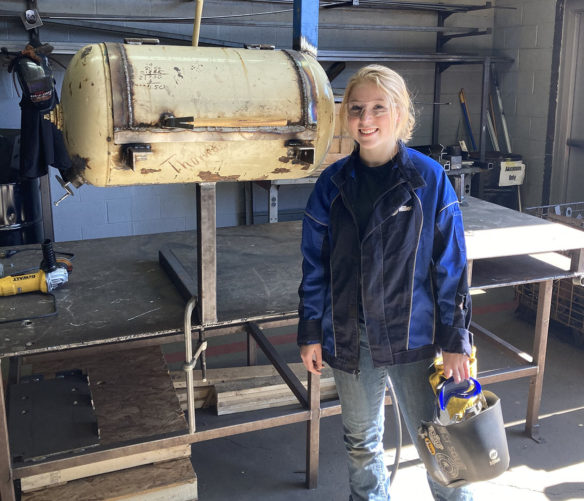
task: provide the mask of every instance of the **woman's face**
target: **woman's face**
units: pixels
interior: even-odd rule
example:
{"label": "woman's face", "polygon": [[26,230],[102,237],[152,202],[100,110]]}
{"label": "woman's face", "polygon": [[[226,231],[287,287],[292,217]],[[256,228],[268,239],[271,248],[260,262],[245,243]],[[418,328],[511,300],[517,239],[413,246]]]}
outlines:
{"label": "woman's face", "polygon": [[365,160],[384,163],[390,160],[395,153],[397,140],[396,135],[396,118],[391,109],[387,95],[373,82],[365,82],[356,85],[350,93],[347,104],[347,120],[349,132],[352,138],[359,143],[361,157]]}

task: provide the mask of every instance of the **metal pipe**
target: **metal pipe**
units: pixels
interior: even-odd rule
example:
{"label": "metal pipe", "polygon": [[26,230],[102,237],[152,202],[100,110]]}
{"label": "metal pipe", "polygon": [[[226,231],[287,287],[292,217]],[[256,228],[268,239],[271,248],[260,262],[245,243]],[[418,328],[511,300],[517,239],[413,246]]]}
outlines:
{"label": "metal pipe", "polygon": [[200,27],[202,15],[203,7],[204,0],[196,0],[196,6],[194,23],[193,28],[192,47],[198,47],[200,31]]}
{"label": "metal pipe", "polygon": [[187,392],[187,407],[188,417],[189,433],[194,433],[195,429],[194,401],[193,374],[193,370],[194,366],[193,361],[192,344],[191,321],[193,311],[197,303],[197,297],[192,297],[188,302],[185,308],[184,321],[185,363],[183,367],[185,372]]}

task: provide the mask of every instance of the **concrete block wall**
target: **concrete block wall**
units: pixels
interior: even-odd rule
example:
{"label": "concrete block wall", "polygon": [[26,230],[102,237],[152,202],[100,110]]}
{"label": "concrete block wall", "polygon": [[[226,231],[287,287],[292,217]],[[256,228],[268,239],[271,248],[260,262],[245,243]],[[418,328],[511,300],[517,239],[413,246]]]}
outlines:
{"label": "concrete block wall", "polygon": [[497,8],[495,14],[495,25],[494,48],[513,58],[515,63],[499,69],[499,74],[505,113],[508,122],[511,139],[512,151],[522,155],[526,164],[526,180],[521,189],[525,207],[540,205],[542,195],[548,115],[552,69],[552,59],[556,4],[556,0],[497,0]]}
{"label": "concrete block wall", "polygon": [[[53,210],[55,240],[59,241],[193,229],[196,224],[194,185],[181,185],[99,188],[86,185]],[[204,7],[203,17],[287,10],[281,13],[252,17],[257,21],[277,21],[289,23],[290,28],[258,28],[211,25],[203,21],[200,37],[242,43],[268,43],[280,48],[290,48],[292,44],[292,4],[273,4],[228,0],[207,0]],[[374,51],[434,52],[436,37],[434,33],[402,31],[320,29],[318,46],[323,49]],[[482,69],[480,65],[451,66],[443,74],[443,92],[441,113],[440,143],[449,144],[464,137],[458,97],[459,87],[464,86],[471,111],[471,119],[478,134]],[[55,13],[192,17],[195,3],[178,0],[92,0],[74,3],[64,0],[38,0],[41,13]],[[403,74],[414,96],[418,113],[418,123],[411,144],[430,144],[431,140],[434,64],[425,63],[386,63]],[[320,11],[320,23],[419,26],[435,26],[436,14],[421,12],[364,9],[350,12],[337,9]],[[84,29],[78,26],[64,26],[47,23],[41,30],[41,41],[80,44],[91,42],[121,40],[122,35]],[[243,184],[219,183],[217,197],[217,224],[221,226],[241,224],[244,215]],[[0,128],[20,128],[18,100],[9,75],[4,70],[0,75]],[[311,185],[284,186],[280,191],[280,210],[300,215],[311,190]],[[486,28],[493,25],[494,11],[490,9],[449,16],[446,25]],[[137,23],[119,22],[122,26],[131,29],[139,27],[189,38],[192,34],[192,23]],[[453,40],[445,47],[451,51],[471,52],[491,49],[492,37],[487,35]],[[5,19],[0,22],[0,42],[26,42],[27,37],[19,19]],[[262,221],[268,210],[268,193],[263,188],[253,186],[255,220]],[[341,92],[348,78],[363,63],[347,63],[347,68],[332,84]],[[20,12],[24,5],[20,0],[0,0],[0,10]],[[58,199],[64,191],[53,178],[50,192],[53,200]],[[54,67],[59,89],[64,74],[62,70]],[[466,4],[484,5],[483,0],[466,0]],[[57,56],[65,66],[71,56]],[[443,3],[461,3],[456,0],[449,0]]]}

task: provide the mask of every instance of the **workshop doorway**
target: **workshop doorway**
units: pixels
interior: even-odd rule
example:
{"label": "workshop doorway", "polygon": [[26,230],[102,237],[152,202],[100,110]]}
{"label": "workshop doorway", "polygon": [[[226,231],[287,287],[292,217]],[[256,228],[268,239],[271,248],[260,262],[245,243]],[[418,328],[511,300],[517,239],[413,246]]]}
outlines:
{"label": "workshop doorway", "polygon": [[561,42],[559,81],[553,156],[553,166],[551,180],[551,203],[567,203],[584,201],[584,84],[584,16],[584,0],[566,0],[565,4]]}

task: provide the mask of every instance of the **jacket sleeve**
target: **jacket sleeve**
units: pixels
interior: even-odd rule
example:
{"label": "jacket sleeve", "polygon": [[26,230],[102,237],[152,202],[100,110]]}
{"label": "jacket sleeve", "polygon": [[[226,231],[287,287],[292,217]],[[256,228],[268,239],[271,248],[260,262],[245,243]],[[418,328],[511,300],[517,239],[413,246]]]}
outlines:
{"label": "jacket sleeve", "polygon": [[329,255],[328,240],[329,206],[325,192],[323,175],[320,176],[308,201],[303,220],[301,250],[303,256],[302,267],[302,279],[299,288],[299,321],[297,343],[301,345],[320,343],[322,338],[321,329],[321,322],[325,306],[326,291],[329,283]]}
{"label": "jacket sleeve", "polygon": [[472,344],[472,337],[469,331],[471,316],[471,299],[468,286],[466,249],[462,216],[455,193],[445,175],[443,174],[435,223],[433,254],[434,267],[433,272],[434,286],[438,312],[437,321],[436,342],[443,351],[455,353],[465,353],[470,356]]}

